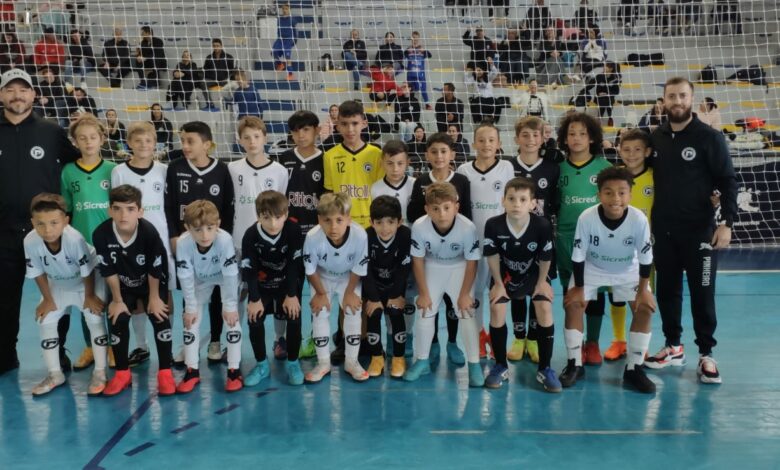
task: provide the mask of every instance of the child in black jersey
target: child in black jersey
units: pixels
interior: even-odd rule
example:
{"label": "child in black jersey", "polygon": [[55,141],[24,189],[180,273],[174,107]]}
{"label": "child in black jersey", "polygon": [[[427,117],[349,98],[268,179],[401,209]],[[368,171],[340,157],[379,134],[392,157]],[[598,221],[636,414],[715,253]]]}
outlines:
{"label": "child in black jersey", "polygon": [[[224,162],[208,156],[213,144],[212,131],[206,123],[198,121],[184,123],[181,128],[182,158],[172,161],[169,165],[166,180],[165,210],[167,219],[171,250],[175,252],[177,238],[186,231],[183,219],[184,210],[187,205],[196,200],[203,199],[213,202],[219,211],[222,223],[220,228],[231,234],[234,221],[234,192],[232,180],[227,166]],[[215,288],[209,306],[211,341],[208,347],[208,359],[212,362],[220,362],[224,355],[220,341],[223,325],[220,288]]]}
{"label": "child in black jersey", "polygon": [[404,314],[406,286],[411,267],[411,230],[403,224],[401,205],[398,199],[392,196],[382,195],[373,200],[370,209],[371,227],[367,228],[369,261],[367,274],[363,281],[363,290],[364,310],[368,316],[367,336],[372,358],[367,371],[370,377],[381,376],[385,365],[381,342],[381,317],[383,311],[390,318],[393,342],[391,377],[402,378],[406,368],[404,356],[405,352],[406,332]]}
{"label": "child in black jersey", "polygon": [[264,321],[267,314],[286,317],[287,351],[286,371],[290,385],[301,385],[305,379],[298,360],[301,337],[301,296],[304,278],[302,260],[303,237],[299,226],[288,218],[288,202],[284,195],[275,191],[265,191],[256,198],[255,205],[258,223],[248,228],[242,240],[242,276],[247,285],[249,296],[247,311],[250,339],[257,364],[245,378],[244,385],[253,386],[270,375],[270,369],[266,354]]}
{"label": "child in black jersey", "polygon": [[120,185],[109,192],[109,213],[111,218],[97,227],[93,234],[93,240],[98,257],[98,268],[110,290],[112,299],[108,307],[108,316],[113,325],[112,333],[117,338],[114,347],[117,372],[103,391],[104,395],[116,395],[131,385],[128,358],[130,314],[138,310],[147,312],[154,329],[159,366],[158,377],[158,395],[171,395],[175,393],[175,382],[170,368],[172,363],[171,326],[168,305],[160,296],[167,292],[168,278],[167,253],[158,232],[151,223],[143,219],[142,196],[138,189],[129,185]]}
{"label": "child in black jersey", "polygon": [[532,179],[519,177],[507,182],[502,203],[506,212],[487,220],[484,231],[483,254],[487,258],[493,283],[489,295],[491,306],[490,331],[496,363],[484,381],[487,388],[500,388],[508,376],[506,341],[507,335],[506,320],[506,301],[525,301],[525,297],[530,296],[537,312],[540,355],[537,378],[547,392],[560,392],[561,386],[555,372],[550,367],[553,345],[554,332],[552,310],[553,291],[547,276],[553,255],[553,227],[547,219],[532,213],[536,205],[535,194],[536,184]]}

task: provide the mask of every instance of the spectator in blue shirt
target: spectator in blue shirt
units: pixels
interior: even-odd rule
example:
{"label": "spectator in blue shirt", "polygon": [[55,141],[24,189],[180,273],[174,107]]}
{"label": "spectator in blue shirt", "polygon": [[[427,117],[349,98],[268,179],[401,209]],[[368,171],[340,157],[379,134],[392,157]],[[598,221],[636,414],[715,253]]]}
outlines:
{"label": "spectator in blue shirt", "polygon": [[251,116],[262,117],[262,112],[261,99],[253,83],[249,80],[245,71],[238,71],[236,74],[237,89],[233,92],[233,100],[237,110],[237,120],[244,116]]}
{"label": "spectator in blue shirt", "polygon": [[290,4],[283,4],[281,7],[281,12],[278,17],[277,26],[277,38],[272,46],[272,53],[275,64],[276,70],[287,70],[287,64],[291,59],[291,53],[296,44],[297,38],[297,33],[296,26],[304,21],[302,16],[292,16],[290,12]]}

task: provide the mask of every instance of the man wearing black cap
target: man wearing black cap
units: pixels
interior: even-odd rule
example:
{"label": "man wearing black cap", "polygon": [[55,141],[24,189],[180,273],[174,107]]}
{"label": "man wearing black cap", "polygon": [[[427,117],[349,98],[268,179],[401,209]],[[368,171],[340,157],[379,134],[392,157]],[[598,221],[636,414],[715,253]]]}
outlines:
{"label": "man wearing black cap", "polygon": [[19,69],[12,69],[2,74],[0,81],[0,100],[4,109],[0,117],[0,300],[0,375],[19,366],[16,348],[19,325],[22,290],[26,267],[22,240],[31,229],[29,206],[32,198],[41,192],[60,193],[60,176],[62,164],[77,160],[78,152],[70,143],[64,130],[52,121],[45,120],[32,112],[35,93],[30,75]]}

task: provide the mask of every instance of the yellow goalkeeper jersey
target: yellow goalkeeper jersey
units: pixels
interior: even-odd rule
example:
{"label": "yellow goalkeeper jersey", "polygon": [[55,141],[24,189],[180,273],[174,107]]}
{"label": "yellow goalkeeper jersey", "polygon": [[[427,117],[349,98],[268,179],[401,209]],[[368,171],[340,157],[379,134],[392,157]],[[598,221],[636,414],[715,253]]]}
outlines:
{"label": "yellow goalkeeper jersey", "polygon": [[371,196],[370,189],[373,184],[384,176],[384,171],[381,164],[382,154],[380,147],[367,142],[360,150],[353,151],[340,144],[324,153],[324,188],[335,193],[342,192],[347,193],[351,199],[351,216],[354,221],[365,228],[370,227],[370,212]]}

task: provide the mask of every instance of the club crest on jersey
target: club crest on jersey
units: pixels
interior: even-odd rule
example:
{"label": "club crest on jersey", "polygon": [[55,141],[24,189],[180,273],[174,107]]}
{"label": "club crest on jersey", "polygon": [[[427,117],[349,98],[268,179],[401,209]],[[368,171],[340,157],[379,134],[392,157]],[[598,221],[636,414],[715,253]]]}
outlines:
{"label": "club crest on jersey", "polygon": [[681,157],[686,161],[691,161],[695,159],[697,154],[695,149],[691,147],[687,147],[683,149],[681,153]]}
{"label": "club crest on jersey", "polygon": [[652,186],[645,186],[643,189],[643,195],[646,196],[650,196],[653,194],[654,190]]}
{"label": "club crest on jersey", "polygon": [[110,182],[107,180],[102,180],[100,183],[100,185],[101,189],[106,190],[108,190],[110,185]]}
{"label": "club crest on jersey", "polygon": [[353,261],[355,256],[353,255],[355,254],[349,254],[348,257],[348,262],[352,262]]}
{"label": "club crest on jersey", "polygon": [[630,246],[634,244],[634,237],[630,236],[624,238],[623,242],[624,246]]}
{"label": "club crest on jersey", "polygon": [[536,242],[530,242],[527,247],[528,250],[533,252],[534,250],[535,252],[538,247],[538,246]]}
{"label": "club crest on jersey", "polygon": [[273,179],[269,178],[266,178],[263,184],[264,188],[268,190],[273,188],[274,183]]}
{"label": "club crest on jersey", "polygon": [[146,265],[145,264],[145,255],[141,254],[138,254],[136,258],[136,263],[140,266]]}
{"label": "club crest on jersey", "polygon": [[154,191],[158,193],[162,191],[163,189],[163,184],[160,182],[155,182],[152,187]]}
{"label": "club crest on jersey", "polygon": [[211,195],[216,196],[220,193],[220,189],[219,185],[215,184],[211,185],[211,186],[209,191]]}
{"label": "club crest on jersey", "polygon": [[219,262],[219,257],[218,255],[214,255],[211,260],[212,264],[218,264]]}
{"label": "club crest on jersey", "polygon": [[451,245],[450,246],[452,251],[457,251],[461,249],[462,247],[462,245],[458,243],[451,243]]}
{"label": "club crest on jersey", "polygon": [[540,189],[544,189],[547,188],[548,184],[548,182],[546,178],[540,178],[537,184]]}
{"label": "club crest on jersey", "polygon": [[590,183],[594,185],[598,184],[597,183],[597,175],[591,175],[589,179]]}
{"label": "club crest on jersey", "polygon": [[493,183],[493,188],[495,192],[500,192],[503,186],[501,181],[499,180],[498,180]]}
{"label": "club crest on jersey", "polygon": [[313,171],[311,175],[311,177],[313,181],[318,182],[320,181],[322,176],[320,172],[318,171]]}
{"label": "club crest on jersey", "polygon": [[363,165],[363,168],[366,173],[370,173],[372,171],[373,167],[371,163],[367,162]]}
{"label": "club crest on jersey", "polygon": [[42,159],[45,155],[45,152],[43,148],[39,146],[35,146],[30,149],[30,155],[33,159],[38,160]]}

